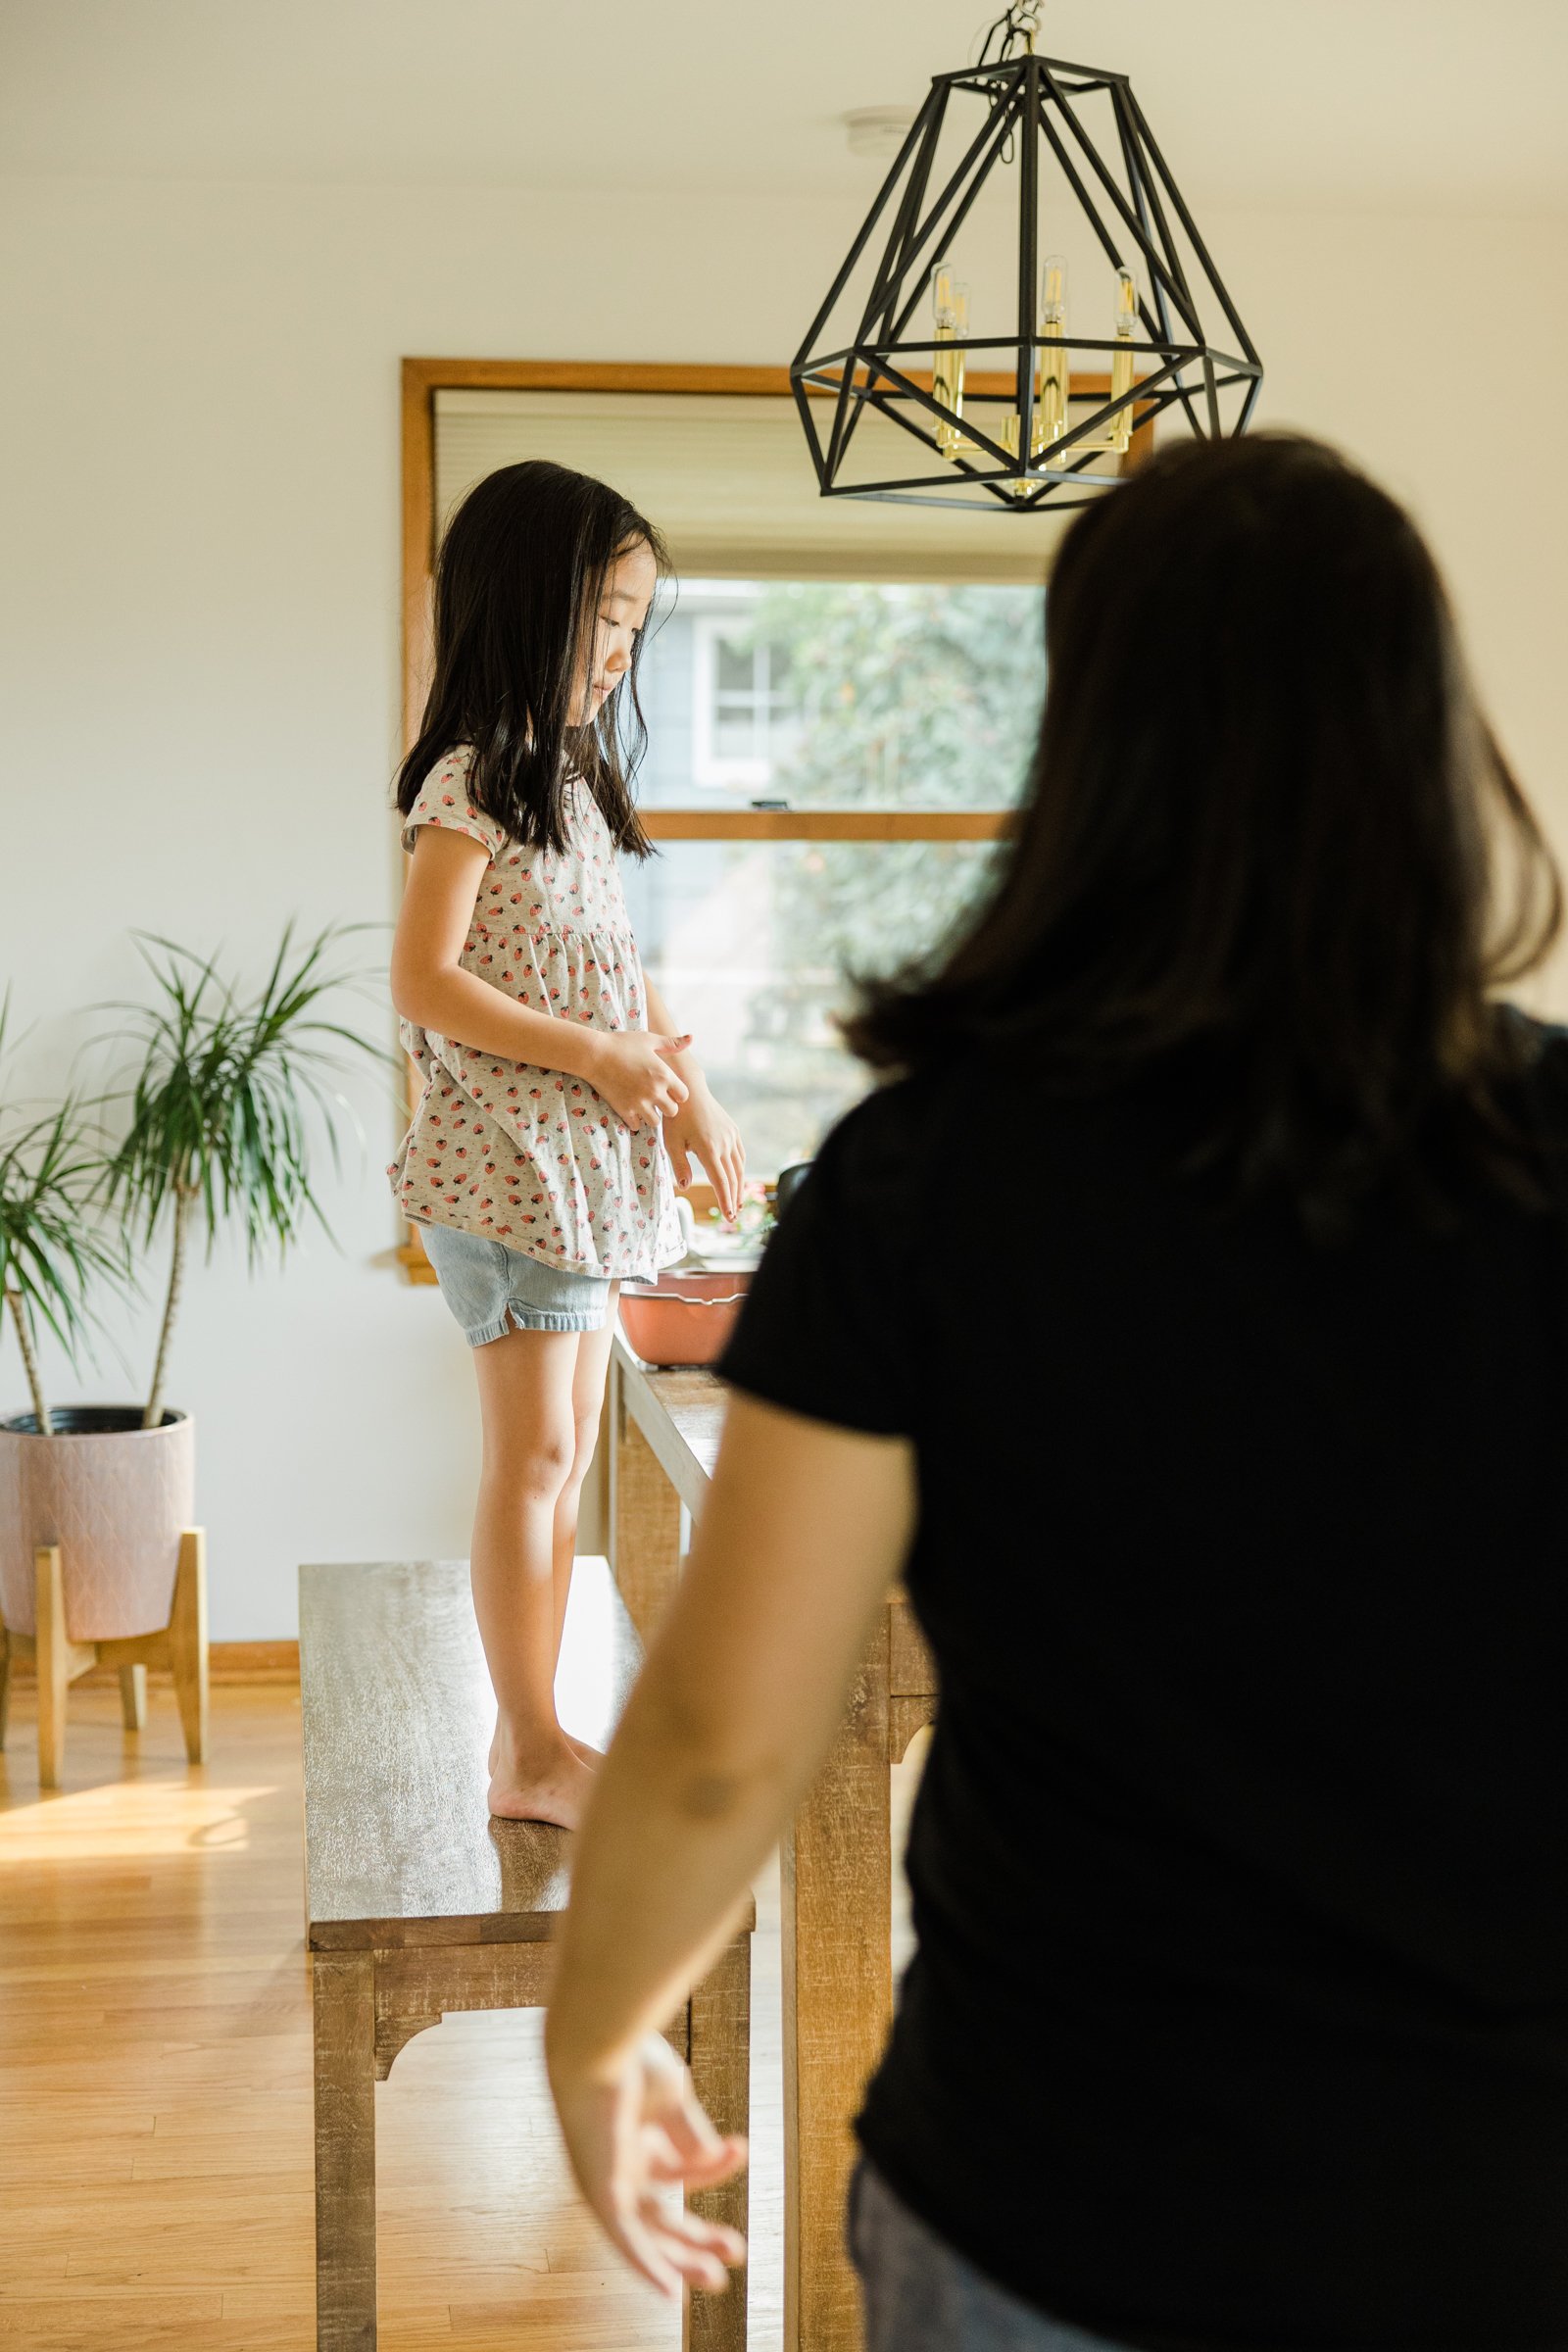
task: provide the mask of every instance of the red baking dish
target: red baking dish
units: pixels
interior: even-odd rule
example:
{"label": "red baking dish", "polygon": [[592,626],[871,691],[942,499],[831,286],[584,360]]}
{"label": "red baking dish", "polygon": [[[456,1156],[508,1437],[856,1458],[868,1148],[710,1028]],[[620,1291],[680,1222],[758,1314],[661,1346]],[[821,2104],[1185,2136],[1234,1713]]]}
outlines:
{"label": "red baking dish", "polygon": [[666,1272],[655,1283],[625,1283],[619,1291],[619,1311],[625,1338],[633,1351],[645,1362],[661,1366],[697,1366],[710,1363],[720,1354],[736,1320],[750,1278],[750,1271],[691,1273]]}

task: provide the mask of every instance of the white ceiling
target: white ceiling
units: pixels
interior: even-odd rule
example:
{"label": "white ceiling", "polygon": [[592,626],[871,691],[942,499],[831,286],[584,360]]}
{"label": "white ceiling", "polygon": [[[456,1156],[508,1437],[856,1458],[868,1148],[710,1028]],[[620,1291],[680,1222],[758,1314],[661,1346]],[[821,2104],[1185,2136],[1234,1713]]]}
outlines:
{"label": "white ceiling", "polygon": [[[965,63],[990,15],[982,0],[0,0],[0,172],[414,182],[837,195],[869,190],[882,167],[849,156],[839,117],[851,108],[918,100],[928,74]],[[1215,203],[1517,212],[1568,211],[1568,0],[1047,0],[1041,45],[1049,54],[1127,70],[1170,162],[1189,192]]]}

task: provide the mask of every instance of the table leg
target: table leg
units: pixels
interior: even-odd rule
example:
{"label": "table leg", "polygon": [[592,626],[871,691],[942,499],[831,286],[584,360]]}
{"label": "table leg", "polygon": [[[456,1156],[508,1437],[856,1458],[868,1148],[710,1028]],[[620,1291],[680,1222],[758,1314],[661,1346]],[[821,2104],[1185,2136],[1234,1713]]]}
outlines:
{"label": "table leg", "polygon": [[376,2337],[375,2154],[374,2143],[374,1963],[369,1953],[318,1953],[314,1959],[317,2352],[374,2352]]}
{"label": "table leg", "polygon": [[858,2289],[844,2244],[844,2201],[855,2153],[851,2123],[883,2045],[892,2012],[891,1882],[888,1753],[889,1638],[885,1612],[832,1750],[781,1847],[785,2183],[784,2352],[857,2352],[862,2340]]}
{"label": "table leg", "polygon": [[611,1560],[614,1579],[644,1648],[677,1585],[680,1571],[680,1500],[638,1425],[624,1409],[617,1368],[612,1367],[612,1398]]}
{"label": "table leg", "polygon": [[[732,1943],[693,1994],[690,2005],[689,2062],[696,2093],[720,2132],[746,2132],[749,2128],[751,1938],[749,1935]],[[682,2352],[744,2352],[747,2338],[747,2278],[744,2270],[733,2275],[729,2288],[721,2296],[700,2293],[686,2299]],[[748,2176],[744,2172],[728,2183],[690,2198],[693,2211],[745,2232],[748,2226]]]}

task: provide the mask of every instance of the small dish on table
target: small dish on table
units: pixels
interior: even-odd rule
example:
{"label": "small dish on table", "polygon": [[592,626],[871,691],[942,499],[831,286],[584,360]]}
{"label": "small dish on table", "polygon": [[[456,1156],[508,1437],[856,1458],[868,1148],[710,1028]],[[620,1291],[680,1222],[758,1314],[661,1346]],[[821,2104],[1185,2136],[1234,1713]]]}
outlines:
{"label": "small dish on table", "polygon": [[702,1366],[713,1362],[722,1351],[739,1312],[753,1270],[752,1265],[691,1271],[684,1268],[664,1271],[655,1283],[622,1283],[619,1293],[619,1315],[627,1344],[645,1363],[660,1366]]}

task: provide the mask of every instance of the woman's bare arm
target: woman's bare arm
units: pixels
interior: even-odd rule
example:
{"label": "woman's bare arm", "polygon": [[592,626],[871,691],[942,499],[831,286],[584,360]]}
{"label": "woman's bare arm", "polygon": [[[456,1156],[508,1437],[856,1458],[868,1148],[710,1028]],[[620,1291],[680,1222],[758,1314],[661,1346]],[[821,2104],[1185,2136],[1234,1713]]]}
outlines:
{"label": "woman's bare arm", "polygon": [[[720,2145],[686,2092],[674,2111],[643,2047],[724,1945],[751,1882],[828,1750],[876,1616],[906,1552],[916,1508],[912,1450],[906,1441],[848,1432],[736,1396],[691,1562],[609,1753],[576,1847],[571,1901],[546,2034],[552,2081],[578,2180],[622,2252],[667,2292],[674,2277],[712,2286],[733,2255],[710,2229],[666,2225],[652,2184],[678,2172],[693,2186],[722,2176]],[[678,2163],[636,2172],[648,2133],[632,2127],[655,2116]]]}

